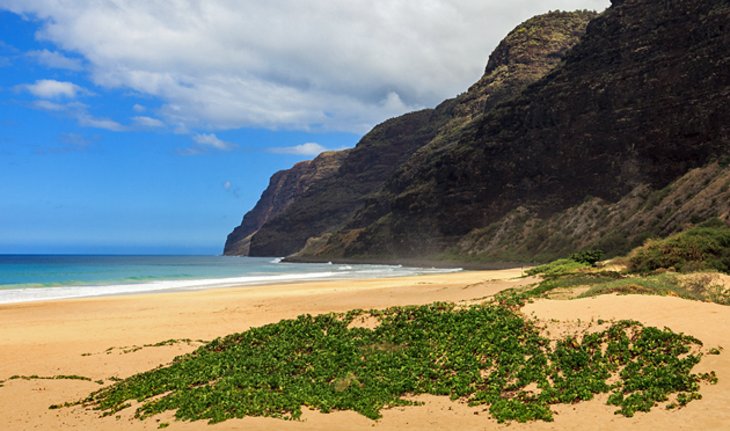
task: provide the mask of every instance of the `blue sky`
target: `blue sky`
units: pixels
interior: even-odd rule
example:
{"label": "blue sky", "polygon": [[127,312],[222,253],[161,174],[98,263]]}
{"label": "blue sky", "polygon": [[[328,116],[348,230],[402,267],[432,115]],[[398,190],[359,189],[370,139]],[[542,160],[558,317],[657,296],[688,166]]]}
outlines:
{"label": "blue sky", "polygon": [[489,53],[509,30],[528,17],[548,9],[603,8],[607,0],[514,1],[508,6],[496,1],[417,2],[355,1],[338,4],[324,0],[241,3],[233,10],[228,2],[167,0],[163,2],[0,0],[0,253],[85,253],[220,254],[225,237],[257,200],[273,173],[324,150],[352,147],[371,126],[394,115],[435,104],[462,91],[479,78]]}

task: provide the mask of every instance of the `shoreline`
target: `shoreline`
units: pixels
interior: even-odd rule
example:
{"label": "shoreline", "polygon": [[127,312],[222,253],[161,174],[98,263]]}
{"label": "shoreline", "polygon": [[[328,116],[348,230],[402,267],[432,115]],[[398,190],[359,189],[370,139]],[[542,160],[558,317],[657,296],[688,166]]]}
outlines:
{"label": "shoreline", "polygon": [[[373,421],[351,412],[320,413],[307,410],[302,421],[285,421],[269,418],[249,417],[207,426],[205,422],[176,422],[169,413],[143,421],[134,418],[134,409],[124,409],[118,416],[100,418],[97,412],[78,406],[49,410],[50,405],[81,399],[102,386],[93,381],[100,380],[103,385],[170,362],[176,356],[193,351],[201,342],[300,315],[440,302],[477,303],[502,290],[535,282],[535,278],[522,278],[520,269],[493,271],[475,271],[392,278],[321,281],[176,292],[170,292],[0,305],[0,381],[0,410],[6,431],[37,429],[70,430],[155,430],[160,423],[169,423],[169,430],[316,430],[335,431],[347,423],[347,429],[386,431],[431,429],[568,430],[595,429],[597,422],[606,430],[639,429],[724,429],[730,422],[730,412],[723,407],[730,403],[730,353],[704,357],[697,371],[718,371],[719,384],[701,388],[704,398],[674,412],[659,407],[633,418],[617,417],[601,397],[573,405],[556,406],[555,423],[498,424],[484,411],[447,397],[419,396],[424,405],[386,409],[381,420]],[[730,314],[727,307],[669,297],[611,296],[572,301],[540,300],[523,308],[524,315],[569,328],[595,318],[632,319],[696,336],[709,348],[720,345],[730,349]],[[6,380],[11,376],[83,376],[92,380],[63,380],[24,379]],[[164,340],[179,340],[170,344],[155,346]]]}
{"label": "shoreline", "polygon": [[398,258],[388,259],[387,257],[357,258],[330,258],[332,259],[292,255],[282,258],[281,262],[286,263],[309,263],[356,264],[389,265],[401,265],[405,267],[432,268],[460,268],[465,270],[480,271],[500,270],[509,269],[528,268],[534,266],[534,263],[503,261],[487,262],[451,260],[420,258]]}
{"label": "shoreline", "polygon": [[11,287],[0,285],[0,305],[28,303],[44,301],[61,301],[74,299],[137,295],[146,295],[156,293],[167,293],[201,291],[216,289],[236,288],[317,282],[410,277],[431,274],[445,274],[463,271],[463,268],[442,268],[399,265],[386,265],[404,273],[391,274],[385,272],[375,275],[367,272],[373,269],[361,268],[336,268],[341,263],[332,263],[333,268],[323,268],[317,272],[284,272],[261,275],[243,275],[234,277],[204,278],[161,279],[132,283],[115,283],[103,284],[99,283],[40,286],[29,286],[19,285]]}
{"label": "shoreline", "polygon": [[[420,285],[429,286],[435,284],[459,284],[465,281],[480,281],[482,275],[497,275],[488,281],[505,280],[513,280],[520,285],[519,280],[529,280],[523,277],[522,269],[513,269],[492,271],[477,271],[467,270],[424,274],[366,278],[342,278],[285,280],[268,283],[243,284],[239,283],[216,285],[209,285],[200,289],[179,289],[157,290],[116,294],[112,293],[101,296],[94,296],[12,303],[0,303],[0,311],[28,305],[38,304],[60,306],[73,302],[101,302],[121,300],[140,300],[151,297],[176,296],[181,299],[196,296],[230,296],[245,300],[250,295],[256,297],[284,295],[289,296],[325,294],[351,288],[353,292],[361,292],[373,289],[393,288],[404,286],[414,287]],[[355,286],[344,286],[350,282]]]}

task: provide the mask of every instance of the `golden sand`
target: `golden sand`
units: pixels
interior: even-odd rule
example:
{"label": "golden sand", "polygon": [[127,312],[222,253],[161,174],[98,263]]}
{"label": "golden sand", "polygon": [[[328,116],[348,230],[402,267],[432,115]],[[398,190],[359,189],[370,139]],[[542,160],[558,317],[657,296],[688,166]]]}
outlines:
{"label": "golden sand", "polygon": [[[314,282],[280,285],[55,301],[0,306],[0,381],[14,375],[82,375],[109,384],[112,376],[123,378],[168,362],[176,356],[193,350],[198,344],[179,343],[160,347],[138,347],[170,339],[210,339],[302,314],[447,301],[474,302],[504,289],[534,281],[520,278],[521,269],[467,272],[387,279]],[[541,300],[524,308],[525,313],[545,320],[556,319],[569,327],[579,319],[635,319],[644,323],[690,334],[705,342],[705,347],[724,346],[727,350],[718,356],[705,356],[696,371],[716,370],[720,381],[716,386],[702,386],[703,399],[679,410],[667,411],[660,408],[629,418],[613,415],[614,408],[605,405],[605,397],[573,405],[556,406],[555,422],[501,425],[491,420],[483,408],[472,408],[444,397],[422,396],[423,406],[386,409],[380,421],[372,421],[353,412],[318,413],[306,411],[302,421],[285,421],[268,418],[247,418],[214,425],[174,421],[171,413],[142,421],[133,418],[133,408],[120,412],[120,416],[102,417],[79,406],[49,411],[48,405],[81,399],[101,386],[94,382],[75,380],[9,380],[0,389],[0,430],[155,430],[161,422],[170,423],[169,430],[423,430],[489,430],[493,429],[582,430],[619,430],[730,429],[730,307],[663,297],[629,296],[606,296],[597,298],[567,301]]]}

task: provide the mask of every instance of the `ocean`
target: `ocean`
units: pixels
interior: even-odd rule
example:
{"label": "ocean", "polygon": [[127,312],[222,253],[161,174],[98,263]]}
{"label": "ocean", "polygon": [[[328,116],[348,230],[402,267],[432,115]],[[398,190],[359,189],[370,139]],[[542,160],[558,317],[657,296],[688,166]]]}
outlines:
{"label": "ocean", "polygon": [[404,267],[399,265],[379,265],[282,263],[280,259],[221,256],[117,256],[63,255],[0,255],[0,304],[148,292],[167,290],[191,290],[238,285],[254,285],[313,280],[372,278],[393,277],[458,271],[458,269],[447,269]]}

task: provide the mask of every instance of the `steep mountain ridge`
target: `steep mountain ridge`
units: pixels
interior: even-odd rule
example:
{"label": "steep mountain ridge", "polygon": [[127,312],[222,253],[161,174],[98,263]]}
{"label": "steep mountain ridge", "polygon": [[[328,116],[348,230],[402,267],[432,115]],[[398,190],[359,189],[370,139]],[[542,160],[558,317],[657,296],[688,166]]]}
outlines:
{"label": "steep mountain ridge", "polygon": [[[581,11],[577,12],[553,12],[533,18],[520,25],[503,40],[490,58],[483,77],[466,92],[441,104],[434,109],[427,109],[391,119],[377,126],[369,133],[343,158],[342,165],[336,174],[319,180],[303,193],[299,193],[293,203],[252,230],[236,229],[226,244],[226,254],[277,255],[288,255],[301,249],[309,239],[344,226],[358,210],[371,203],[380,201],[379,191],[387,180],[415,152],[424,147],[435,148],[499,102],[515,95],[559,64],[563,55],[578,41],[590,19],[596,16],[594,12]],[[278,192],[270,185],[252,213],[256,213],[258,207],[266,207],[270,196]],[[244,230],[251,244],[251,251],[234,247]]]}
{"label": "steep mountain ridge", "polygon": [[[429,140],[398,164],[377,189],[370,189],[344,216],[286,249],[287,254],[307,243],[297,255],[302,260],[342,259],[355,260],[414,258],[512,260],[547,259],[581,247],[600,246],[611,252],[621,252],[649,235],[665,235],[709,217],[721,217],[729,223],[726,167],[730,150],[730,35],[730,5],[724,0],[622,0],[590,22],[582,39],[556,54],[561,57],[543,73],[510,88],[501,98],[494,88],[505,60],[521,59],[519,53],[500,45],[493,53],[482,80],[451,103],[450,115]],[[523,24],[506,38],[524,36],[524,47],[534,47],[560,38],[534,38]],[[282,237],[291,227],[287,210],[269,224]],[[309,211],[326,225],[327,213],[308,205]],[[303,208],[308,201],[295,199]]]}
{"label": "steep mountain ridge", "polygon": [[[701,167],[729,152],[730,142],[728,123],[730,116],[730,41],[726,27],[730,14],[727,1],[668,1],[626,0],[616,4],[590,23],[582,40],[567,56],[564,63],[520,95],[501,104],[458,133],[454,140],[438,150],[412,158],[386,184],[376,221],[369,211],[365,224],[356,219],[342,232],[314,241],[299,255],[311,257],[403,258],[419,256],[466,258],[477,254],[487,258],[527,260],[554,257],[565,250],[578,248],[586,242],[577,236],[546,229],[537,235],[518,236],[502,246],[491,249],[487,240],[477,250],[475,242],[461,240],[475,237],[480,230],[514,220],[517,211],[541,220],[581,210],[581,203],[594,197],[613,204],[643,186],[657,192],[695,167]],[[666,226],[635,226],[623,243],[611,246],[614,251],[627,248],[636,236],[668,233],[682,228],[682,216]],[[609,219],[602,235],[628,233]],[[720,207],[706,212],[708,216],[723,216]]]}

